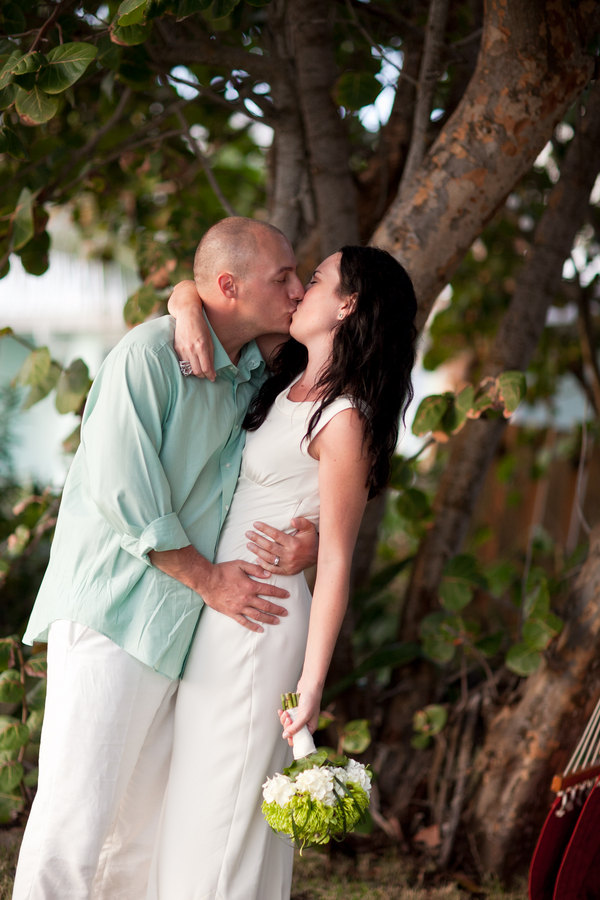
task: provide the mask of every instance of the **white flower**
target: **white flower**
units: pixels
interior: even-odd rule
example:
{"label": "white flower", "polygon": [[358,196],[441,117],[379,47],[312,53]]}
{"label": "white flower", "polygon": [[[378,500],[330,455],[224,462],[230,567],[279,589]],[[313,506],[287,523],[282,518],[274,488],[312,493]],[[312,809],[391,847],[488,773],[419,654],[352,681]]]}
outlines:
{"label": "white flower", "polygon": [[329,769],[333,778],[338,780],[335,783],[338,781],[345,785],[348,780],[348,774],[346,768],[340,767],[333,767]]}
{"label": "white flower", "polygon": [[276,802],[281,807],[285,807],[297,792],[296,786],[287,775],[277,774],[271,779],[267,778],[267,781],[263,785],[263,794],[264,800],[268,803]]}
{"label": "white flower", "polygon": [[358,785],[370,795],[371,783],[371,779],[364,765],[354,760],[350,759],[345,767],[346,777],[346,782],[351,782]]}
{"label": "white flower", "polygon": [[308,793],[312,800],[319,800],[327,806],[331,806],[335,805],[335,795],[333,789],[334,784],[330,769],[326,767],[320,768],[315,767],[303,771],[296,777],[296,788],[299,793]]}

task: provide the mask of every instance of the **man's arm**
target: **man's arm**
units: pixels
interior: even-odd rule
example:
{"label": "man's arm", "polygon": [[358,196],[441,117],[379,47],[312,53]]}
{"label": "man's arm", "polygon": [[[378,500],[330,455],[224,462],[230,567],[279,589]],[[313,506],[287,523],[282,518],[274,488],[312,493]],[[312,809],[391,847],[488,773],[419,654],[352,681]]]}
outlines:
{"label": "man's arm", "polygon": [[258,566],[239,560],[213,565],[191,546],[179,550],[160,552],[151,551],[150,558],[155,566],[198,593],[209,607],[230,617],[251,631],[262,632],[263,628],[255,622],[278,624],[277,616],[287,616],[287,610],[262,598],[259,594],[282,598],[289,597],[289,593],[272,585],[256,582],[252,578],[267,578],[270,574]]}

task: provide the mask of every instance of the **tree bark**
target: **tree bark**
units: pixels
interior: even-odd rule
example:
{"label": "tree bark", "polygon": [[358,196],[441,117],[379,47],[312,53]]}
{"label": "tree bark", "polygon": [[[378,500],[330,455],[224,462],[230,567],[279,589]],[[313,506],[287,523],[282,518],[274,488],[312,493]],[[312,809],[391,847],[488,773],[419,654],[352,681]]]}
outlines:
{"label": "tree bark", "polygon": [[419,302],[418,327],[422,327],[439,292],[449,280],[463,256],[516,182],[526,173],[552,133],[554,127],[593,75],[594,59],[585,53],[589,38],[600,26],[600,6],[587,0],[531,0],[526,4],[487,0],[481,48],[476,70],[460,103],[402,196],[397,197],[374,234],[371,242],[390,251],[404,263],[415,281]]}
{"label": "tree bark", "polygon": [[280,73],[271,83],[276,123],[271,168],[272,192],[270,222],[284,232],[294,248],[301,241],[307,230],[315,225],[315,212],[311,188],[304,130],[294,81],[295,77],[291,47],[290,23],[286,16],[286,0],[273,0],[268,8],[269,34],[272,54],[279,61]]}
{"label": "tree bark", "polygon": [[319,0],[289,0],[290,20],[293,28],[294,54],[298,91],[308,148],[313,186],[318,217],[322,258],[326,257],[348,243],[357,243],[359,236],[355,189],[349,165],[349,143],[345,128],[330,92],[338,75],[334,58],[333,31],[330,9]]}
{"label": "tree bark", "polygon": [[467,813],[467,829],[475,832],[478,852],[485,869],[506,878],[522,870],[528,863],[540,828],[551,802],[550,783],[552,775],[562,772],[600,695],[600,527],[591,533],[588,558],[568,598],[566,625],[555,646],[551,646],[540,669],[526,681],[521,701],[514,707],[502,708],[491,724],[477,768],[482,777],[478,791]]}
{"label": "tree bark", "polygon": [[[547,310],[559,289],[564,261],[569,255],[576,235],[586,217],[590,194],[600,167],[600,80],[590,93],[585,113],[563,161],[561,176],[554,188],[536,232],[531,253],[518,278],[516,289],[496,335],[484,373],[495,376],[506,370],[527,370],[544,327]],[[468,528],[476,501],[505,426],[505,420],[479,420],[469,422],[452,442],[450,458],[440,484],[434,505],[434,524],[422,542],[414,566],[404,606],[400,631],[402,640],[417,640],[420,620],[437,605],[437,594],[444,566],[459,550]]]}

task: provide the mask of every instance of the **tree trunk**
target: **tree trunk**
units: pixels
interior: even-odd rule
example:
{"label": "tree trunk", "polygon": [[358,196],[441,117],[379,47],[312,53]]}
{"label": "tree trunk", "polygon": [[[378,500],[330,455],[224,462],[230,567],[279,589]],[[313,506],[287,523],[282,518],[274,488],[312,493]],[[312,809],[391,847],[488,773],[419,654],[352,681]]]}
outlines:
{"label": "tree trunk", "polygon": [[526,680],[521,701],[516,706],[503,708],[491,723],[477,768],[483,776],[477,793],[467,814],[467,829],[475,832],[478,852],[485,869],[509,878],[528,864],[540,827],[553,799],[549,789],[552,775],[562,772],[600,695],[600,527],[591,533],[588,558],[568,598],[566,626],[555,645],[551,646],[539,671]]}
{"label": "tree trunk", "polygon": [[419,299],[418,328],[422,327],[439,292],[449,280],[464,255],[516,182],[525,174],[550,137],[554,127],[593,75],[594,59],[585,53],[590,34],[595,33],[600,23],[600,5],[581,0],[531,1],[525,4],[487,0],[481,48],[476,70],[460,103],[402,196],[397,197],[374,234],[371,242],[390,251],[404,262],[415,282]]}
{"label": "tree trunk", "polygon": [[281,74],[272,81],[272,93],[276,119],[274,143],[270,156],[271,208],[270,222],[284,232],[294,247],[304,238],[307,228],[314,227],[316,218],[311,188],[305,137],[295,85],[295,76],[291,48],[290,24],[286,17],[286,0],[273,0],[268,8],[269,34],[272,54],[277,60]]}
{"label": "tree trunk", "polygon": [[338,250],[344,244],[357,242],[359,236],[355,189],[349,165],[350,147],[346,131],[331,94],[337,75],[334,57],[332,11],[320,0],[289,0],[289,14],[293,31],[294,53],[298,91],[308,148],[313,188],[316,202],[322,259]]}

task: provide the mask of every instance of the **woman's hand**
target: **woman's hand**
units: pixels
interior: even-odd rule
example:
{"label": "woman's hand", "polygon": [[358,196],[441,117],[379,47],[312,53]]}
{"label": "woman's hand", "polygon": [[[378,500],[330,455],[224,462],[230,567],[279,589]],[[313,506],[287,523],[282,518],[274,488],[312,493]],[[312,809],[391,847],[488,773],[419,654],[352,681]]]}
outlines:
{"label": "woman's hand", "polygon": [[319,538],[315,526],[306,518],[301,517],[291,520],[291,526],[297,530],[294,534],[288,534],[261,522],[255,522],[254,527],[260,534],[253,531],[246,532],[246,537],[251,541],[246,547],[258,557],[258,564],[273,574],[295,575],[317,564]]}
{"label": "woman's hand", "polygon": [[211,335],[203,313],[202,301],[198,294],[194,281],[188,280],[177,283],[168,302],[169,313],[176,319],[176,327],[174,339],[174,347],[179,359],[189,361],[194,375],[201,378],[206,377],[211,381],[215,381],[214,360],[214,348]]}
{"label": "woman's hand", "polygon": [[293,736],[299,732],[304,725],[307,725],[311,735],[316,731],[319,718],[322,693],[322,689],[316,688],[302,688],[301,681],[298,685],[298,693],[300,693],[300,699],[298,707],[298,712],[293,722],[288,712],[283,710],[278,711],[281,723],[284,729],[282,737],[288,740],[288,745],[293,746]]}

